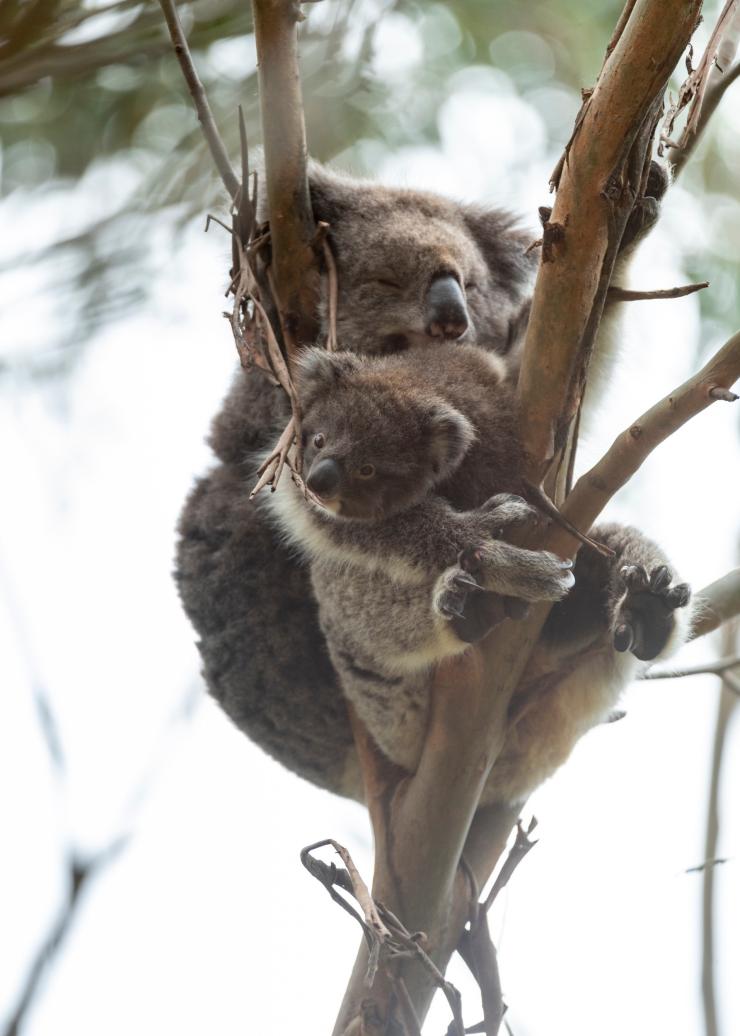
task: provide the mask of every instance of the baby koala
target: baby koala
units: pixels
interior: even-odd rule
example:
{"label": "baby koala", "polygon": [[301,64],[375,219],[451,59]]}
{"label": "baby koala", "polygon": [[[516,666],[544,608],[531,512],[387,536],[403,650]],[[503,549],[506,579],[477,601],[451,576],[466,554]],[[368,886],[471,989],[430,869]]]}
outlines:
{"label": "baby koala", "polygon": [[[572,563],[547,552],[526,550],[504,541],[510,527],[536,520],[536,512],[514,492],[519,484],[520,457],[511,391],[500,360],[475,347],[459,345],[437,347],[430,363],[429,347],[382,358],[307,349],[300,362],[298,383],[303,412],[304,473],[309,494],[306,499],[286,477],[266,502],[286,539],[309,558],[322,629],[345,692],[380,747],[392,761],[412,771],[418,762],[426,726],[430,667],[483,636],[494,623],[524,610],[526,601],[560,600],[573,585]],[[472,628],[465,618],[466,598],[482,589],[498,594],[482,621],[479,608]],[[478,506],[469,506],[484,483],[500,491]]]}

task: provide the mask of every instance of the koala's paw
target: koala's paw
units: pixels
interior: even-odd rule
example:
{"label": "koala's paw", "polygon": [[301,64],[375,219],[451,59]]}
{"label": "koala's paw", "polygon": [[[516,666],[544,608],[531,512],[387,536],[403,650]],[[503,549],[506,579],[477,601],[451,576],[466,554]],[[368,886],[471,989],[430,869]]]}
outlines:
{"label": "koala's paw", "polygon": [[508,617],[521,618],[527,611],[526,603],[513,598],[508,598],[486,591],[478,585],[473,576],[456,565],[443,574],[439,579],[434,599],[434,610],[450,624],[456,636],[465,643],[475,643],[480,640],[496,625]]}
{"label": "koala's paw", "polygon": [[521,497],[515,494],[502,493],[491,497],[478,509],[483,516],[490,535],[496,538],[501,538],[507,529],[514,527],[530,526],[534,528],[541,522],[542,516],[540,512]]}
{"label": "koala's paw", "polygon": [[562,559],[547,551],[533,551],[495,542],[463,550],[459,556],[458,563],[463,570],[471,574],[477,583],[487,589],[511,598],[520,598],[526,601],[561,600],[574,585],[573,561]]}
{"label": "koala's paw", "polygon": [[622,652],[629,651],[642,661],[649,661],[657,657],[664,648],[674,628],[674,611],[687,605],[692,594],[687,583],[672,585],[673,575],[667,565],[659,565],[648,572],[642,565],[626,565],[620,571],[620,581],[626,592],[616,616],[613,641],[616,650]]}
{"label": "koala's paw", "polygon": [[660,214],[660,202],[669,184],[669,178],[663,167],[657,162],[653,160],[650,166],[645,191],[645,195],[637,200],[627,222],[620,245],[620,251],[624,251],[637,245],[650,231],[656,223]]}
{"label": "koala's paw", "polygon": [[482,589],[473,576],[458,566],[453,566],[445,571],[438,579],[433,598],[433,610],[445,620],[450,621],[463,618],[468,599],[474,592],[478,592]]}

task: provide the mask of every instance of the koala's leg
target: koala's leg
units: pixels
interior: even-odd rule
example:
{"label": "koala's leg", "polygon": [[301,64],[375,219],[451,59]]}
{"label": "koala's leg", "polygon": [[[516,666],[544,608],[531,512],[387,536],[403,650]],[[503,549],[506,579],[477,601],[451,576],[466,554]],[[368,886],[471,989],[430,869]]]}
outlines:
{"label": "koala's leg", "polygon": [[[645,662],[671,655],[685,640],[690,626],[688,585],[675,582],[672,568],[663,551],[635,528],[609,524],[594,528],[593,535],[615,551],[614,558],[605,558],[592,551],[580,550],[575,567],[576,585],[567,598],[555,605],[543,631],[543,646],[551,661],[513,703],[514,715],[520,714],[491,773],[484,800],[522,801],[567,759],[576,742],[587,730],[606,719],[626,685],[645,668]],[[531,705],[523,701],[529,694]]]}
{"label": "koala's leg", "polygon": [[260,508],[249,500],[251,468],[240,465],[221,465],[196,483],[180,517],[175,576],[185,611],[196,630],[208,690],[240,730],[282,764],[316,784],[344,795],[362,796],[346,706],[324,644],[307,568],[298,564],[275,537]]}
{"label": "koala's leg", "polygon": [[390,761],[411,772],[417,765],[427,725],[430,677],[434,666],[440,659],[464,650],[466,645],[456,638],[446,622],[432,611],[432,582],[414,586],[399,583],[379,573],[368,574],[357,568],[314,562],[312,569],[313,586],[320,605],[320,621],[343,691],[379,748]]}
{"label": "koala's leg", "polygon": [[630,653],[643,662],[670,655],[685,641],[690,620],[685,609],[690,597],[689,587],[684,583],[676,584],[670,563],[660,547],[635,528],[612,523],[596,527],[592,535],[615,551],[614,557],[607,558],[590,550],[580,550],[575,567],[575,587],[568,597],[553,608],[543,633],[544,639],[552,644],[583,643],[594,639],[603,640],[607,648]]}

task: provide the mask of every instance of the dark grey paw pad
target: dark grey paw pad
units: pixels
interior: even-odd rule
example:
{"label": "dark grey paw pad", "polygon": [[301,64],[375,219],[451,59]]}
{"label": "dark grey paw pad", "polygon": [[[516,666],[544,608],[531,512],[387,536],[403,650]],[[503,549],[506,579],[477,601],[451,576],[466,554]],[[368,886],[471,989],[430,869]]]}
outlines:
{"label": "dark grey paw pad", "polygon": [[674,627],[673,612],[678,608],[685,607],[690,599],[690,587],[686,584],[671,586],[673,575],[668,565],[659,565],[648,572],[642,565],[626,565],[620,571],[621,580],[626,592],[617,617],[613,637],[614,648],[621,652],[630,651],[641,660],[648,661],[654,659],[664,648]]}

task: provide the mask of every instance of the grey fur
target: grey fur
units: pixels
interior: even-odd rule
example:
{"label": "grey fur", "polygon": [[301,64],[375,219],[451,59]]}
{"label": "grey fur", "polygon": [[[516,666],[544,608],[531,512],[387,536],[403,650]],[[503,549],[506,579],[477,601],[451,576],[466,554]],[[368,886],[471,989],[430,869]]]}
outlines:
{"label": "grey fur", "polygon": [[[532,520],[532,509],[519,498],[501,490],[516,488],[520,476],[511,385],[503,376],[501,365],[477,347],[442,344],[409,350],[398,356],[364,358],[311,352],[304,358],[300,388],[304,404],[305,466],[309,487],[316,468],[330,463],[339,473],[323,505],[307,500],[286,480],[266,503],[287,537],[311,559],[313,584],[330,653],[344,691],[376,742],[391,761],[412,772],[418,763],[428,718],[430,671],[438,661],[463,650],[505,615],[488,609],[489,622],[476,623],[476,637],[461,637],[455,620],[465,620],[469,593],[558,602],[574,584],[570,566],[548,552],[524,550],[501,541],[509,525]],[[617,558],[602,565],[595,584],[584,603],[579,595],[568,614],[586,613],[575,627],[557,616],[547,631],[550,639],[578,648],[612,628],[621,645],[644,659],[662,653],[676,629],[674,609],[688,601],[687,587],[671,587],[672,576],[659,551],[633,530],[610,530]],[[614,648],[607,646],[594,687],[580,688],[578,664],[571,675],[573,709],[566,700],[557,728],[536,726],[529,737],[517,732],[514,752],[505,747],[502,768],[495,767],[483,800],[522,797],[568,755],[577,736],[611,710],[621,686],[612,676]],[[457,510],[443,494],[467,502],[468,510]],[[590,650],[586,671],[594,677]],[[592,615],[599,602],[604,614]],[[587,560],[584,573],[595,569]]]}
{"label": "grey fur", "polygon": [[[197,631],[207,687],[240,729],[288,768],[319,785],[344,794],[362,797],[346,708],[322,637],[306,564],[282,544],[264,518],[264,509],[247,501],[258,456],[284,423],[288,410],[281,390],[271,388],[259,373],[238,371],[229,394],[213,424],[210,441],[217,459],[216,467],[198,481],[181,514],[175,576],[183,605]],[[433,195],[358,182],[313,165],[310,177],[315,216],[332,224],[329,239],[340,271],[339,325],[341,345],[359,352],[387,352],[434,341],[426,332],[430,285],[438,276],[452,272],[460,281],[470,322],[462,342],[473,341],[501,354],[518,352],[536,256],[523,254],[528,240],[508,214],[464,206]],[[552,611],[552,636],[571,628],[569,609],[581,599],[582,581],[590,602],[574,618],[590,627],[598,614],[598,634],[611,658],[607,581],[590,578],[590,556],[582,551],[576,563],[576,590]],[[461,478],[451,487],[440,487],[457,509],[477,507],[475,487]],[[491,444],[492,462],[496,461],[496,444]],[[470,288],[474,270],[479,285]],[[389,279],[401,289],[380,282]]]}

